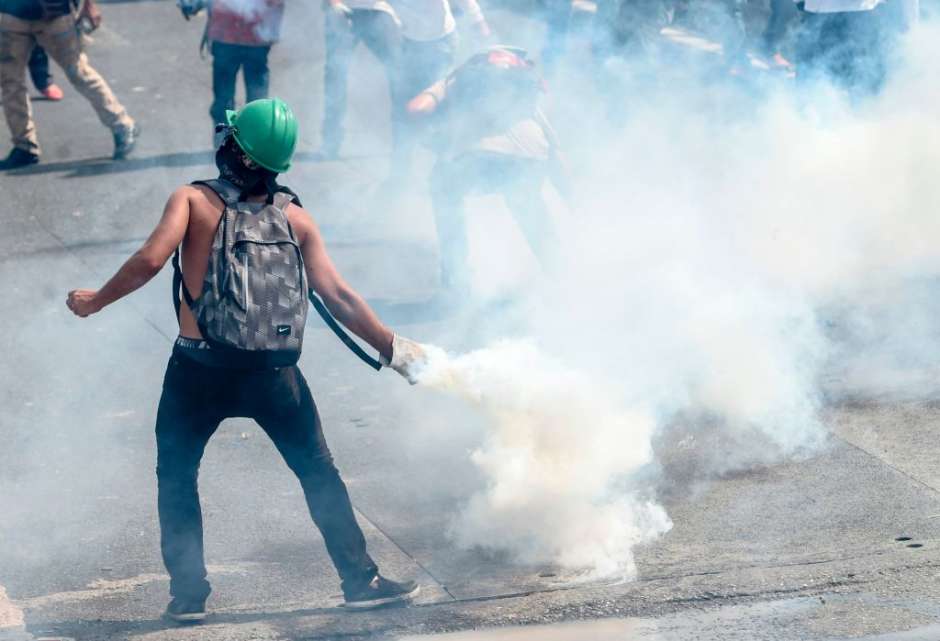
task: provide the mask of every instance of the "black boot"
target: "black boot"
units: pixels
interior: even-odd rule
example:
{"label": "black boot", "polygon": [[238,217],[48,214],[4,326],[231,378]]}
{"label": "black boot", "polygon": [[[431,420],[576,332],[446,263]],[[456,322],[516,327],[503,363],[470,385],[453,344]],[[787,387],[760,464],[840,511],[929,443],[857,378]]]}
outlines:
{"label": "black boot", "polygon": [[35,164],[39,162],[39,155],[19,148],[13,148],[5,160],[0,161],[0,171],[15,169]]}
{"label": "black boot", "polygon": [[389,580],[377,574],[369,583],[348,589],[344,584],[345,607],[353,609],[369,609],[397,603],[402,603],[410,601],[419,593],[420,589],[416,582],[412,581],[400,582]]}
{"label": "black boot", "polygon": [[207,614],[205,606],[205,600],[187,600],[174,597],[167,607],[163,617],[179,623],[198,623],[202,621],[206,618]]}
{"label": "black boot", "polygon": [[129,128],[122,128],[113,132],[114,142],[114,149],[113,160],[119,160],[125,159],[131,152],[135,146],[140,133],[140,127],[136,124]]}

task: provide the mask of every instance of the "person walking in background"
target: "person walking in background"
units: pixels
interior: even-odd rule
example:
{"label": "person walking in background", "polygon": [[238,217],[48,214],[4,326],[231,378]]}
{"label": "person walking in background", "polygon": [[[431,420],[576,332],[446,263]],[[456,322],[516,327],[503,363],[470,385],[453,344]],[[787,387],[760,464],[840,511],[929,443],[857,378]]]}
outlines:
{"label": "person walking in background", "polygon": [[326,58],[324,76],[324,114],[321,132],[320,158],[326,160],[337,159],[344,137],[343,121],[346,113],[348,84],[348,67],[355,48],[361,41],[385,67],[392,109],[393,147],[399,135],[401,118],[396,115],[407,96],[401,96],[401,54],[402,50],[401,25],[391,5],[384,0],[329,0],[325,5]]}
{"label": "person walking in background", "polygon": [[[226,112],[235,109],[235,96],[238,71],[242,71],[247,103],[268,97],[270,80],[268,58],[272,45],[279,40],[284,11],[284,0],[213,0],[209,3],[202,0],[179,0],[178,5],[187,20],[207,6],[209,12],[203,46],[208,45],[212,58],[212,82],[213,98],[209,111],[213,126],[226,122]],[[222,140],[217,132],[213,141],[216,148]]]}
{"label": "person walking in background", "polygon": [[235,92],[237,73],[241,68],[245,87],[246,102],[251,102],[268,96],[270,79],[268,56],[272,45],[279,40],[284,10],[284,0],[250,0],[246,3],[235,0],[212,0],[207,29],[207,36],[213,61],[212,65],[213,101],[209,111],[214,124],[225,123],[226,112],[235,108]]}
{"label": "person walking in background", "polygon": [[[401,94],[407,97],[413,96],[439,79],[454,65],[458,46],[457,24],[449,0],[391,0],[402,26],[402,51]],[[415,133],[404,116],[405,105],[401,104],[399,113],[405,124],[393,151],[392,166],[392,179],[403,179],[410,174],[411,158],[415,143]],[[489,38],[491,31],[477,0],[455,0],[456,6],[461,10],[463,19],[472,24],[480,38]]]}
{"label": "person walking in background", "polygon": [[26,85],[26,70],[34,48],[38,43],[64,71],[71,84],[91,103],[102,123],[112,131],[114,144],[113,159],[124,159],[135,146],[140,130],[100,74],[91,66],[81,44],[78,21],[87,22],[96,28],[101,19],[94,4],[86,0],[82,14],[75,17],[71,0],[0,0],[0,88],[5,119],[12,135],[13,149],[0,164],[0,170],[14,169],[39,162],[41,152]]}
{"label": "person walking in background", "polygon": [[52,76],[49,67],[49,58],[41,46],[35,45],[31,53],[28,64],[29,75],[33,84],[39,93],[48,100],[53,101],[59,101],[63,99],[64,94],[61,88],[53,82]]}

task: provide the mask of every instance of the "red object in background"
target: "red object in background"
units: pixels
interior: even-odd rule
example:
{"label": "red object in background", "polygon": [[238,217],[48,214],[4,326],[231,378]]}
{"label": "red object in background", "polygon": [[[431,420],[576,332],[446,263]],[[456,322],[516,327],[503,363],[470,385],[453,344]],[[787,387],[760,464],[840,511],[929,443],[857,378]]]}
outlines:
{"label": "red object in background", "polygon": [[283,0],[257,0],[253,2],[239,2],[240,6],[222,1],[212,2],[207,35],[209,41],[216,41],[231,44],[251,46],[264,46],[271,45],[279,39],[280,26],[284,10]]}
{"label": "red object in background", "polygon": [[45,88],[41,93],[47,100],[54,101],[61,101],[64,97],[64,92],[59,86],[54,83],[52,83]]}

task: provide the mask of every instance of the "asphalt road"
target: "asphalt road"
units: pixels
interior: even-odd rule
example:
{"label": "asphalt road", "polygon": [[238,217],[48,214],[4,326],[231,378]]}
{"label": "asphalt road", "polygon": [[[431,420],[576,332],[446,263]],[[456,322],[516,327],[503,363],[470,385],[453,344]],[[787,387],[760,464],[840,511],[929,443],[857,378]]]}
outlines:
{"label": "asphalt road", "polygon": [[[385,574],[419,580],[424,588],[417,607],[354,615],[342,611],[337,578],[306,512],[298,486],[258,428],[245,421],[228,421],[211,443],[201,473],[207,551],[214,588],[211,622],[198,628],[171,628],[159,620],[168,587],[158,553],[152,429],[161,378],[174,332],[168,269],[146,288],[93,319],[75,320],[63,305],[69,288],[98,286],[150,231],[171,188],[211,174],[208,67],[196,54],[202,23],[184,23],[170,1],[107,3],[105,27],[95,37],[90,56],[145,130],[133,158],[112,164],[110,137],[70,87],[62,104],[34,103],[45,156],[38,167],[1,176],[0,342],[3,409],[0,436],[0,638],[63,637],[85,640],[410,638],[438,632],[607,618],[619,621],[573,631],[582,638],[655,639],[888,639],[886,632],[925,629],[904,639],[937,638],[940,603],[935,575],[940,559],[940,482],[933,429],[940,411],[932,400],[843,402],[828,409],[832,445],[814,458],[735,475],[668,501],[674,528],[663,540],[638,551],[639,580],[628,583],[578,582],[554,568],[519,565],[497,555],[457,549],[445,533],[455,507],[481,483],[466,455],[479,435],[445,430],[459,403],[407,385],[390,373],[375,374],[356,361],[328,331],[312,321],[302,362],[371,549]],[[288,177],[322,225],[334,258],[347,278],[403,333],[447,342],[452,324],[422,304],[434,293],[436,260],[430,211],[420,196],[391,207],[378,187],[387,172],[387,104],[379,66],[362,51],[355,60],[348,143],[338,163],[315,163],[323,56],[319,7],[290,5],[284,43],[273,50],[273,91],[293,102],[304,127],[298,164]],[[493,22],[527,45],[538,44],[537,24],[497,12]],[[553,638],[540,627],[535,638]]]}

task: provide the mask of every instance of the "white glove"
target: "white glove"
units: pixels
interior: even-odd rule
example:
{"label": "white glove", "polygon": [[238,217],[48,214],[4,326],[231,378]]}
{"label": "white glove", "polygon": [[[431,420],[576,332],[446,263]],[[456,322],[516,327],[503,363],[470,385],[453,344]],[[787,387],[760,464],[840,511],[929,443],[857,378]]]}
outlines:
{"label": "white glove", "polygon": [[390,362],[384,356],[380,357],[380,362],[396,371],[413,385],[417,383],[417,375],[423,367],[427,364],[428,356],[425,346],[414,341],[395,334],[392,343],[392,357]]}

